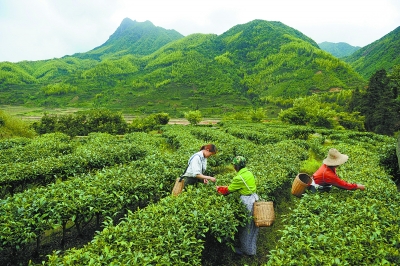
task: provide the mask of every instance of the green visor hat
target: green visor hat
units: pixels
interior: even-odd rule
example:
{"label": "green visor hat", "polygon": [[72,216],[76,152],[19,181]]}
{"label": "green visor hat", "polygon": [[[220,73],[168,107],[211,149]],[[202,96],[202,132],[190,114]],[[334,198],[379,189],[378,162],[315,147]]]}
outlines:
{"label": "green visor hat", "polygon": [[241,156],[237,156],[233,158],[232,163],[232,164],[236,166],[243,167],[246,165],[246,161],[245,157]]}

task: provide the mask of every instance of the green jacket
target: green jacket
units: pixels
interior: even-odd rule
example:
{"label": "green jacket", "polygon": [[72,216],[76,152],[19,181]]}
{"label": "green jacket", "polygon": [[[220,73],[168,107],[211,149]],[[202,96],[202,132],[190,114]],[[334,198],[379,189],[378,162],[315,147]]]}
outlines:
{"label": "green jacket", "polygon": [[245,167],[240,170],[237,175],[233,178],[232,182],[228,187],[229,192],[240,191],[238,192],[242,195],[249,195],[256,192],[256,184],[254,175]]}

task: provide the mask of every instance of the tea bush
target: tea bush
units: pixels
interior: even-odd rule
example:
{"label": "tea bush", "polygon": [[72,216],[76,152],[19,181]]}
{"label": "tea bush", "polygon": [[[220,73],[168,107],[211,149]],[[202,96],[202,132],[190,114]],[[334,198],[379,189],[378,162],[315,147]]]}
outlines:
{"label": "tea bush", "polygon": [[[399,250],[400,237],[399,202],[400,198],[390,169],[394,169],[393,150],[394,138],[368,133],[268,123],[264,124],[235,121],[226,121],[212,127],[172,125],[161,126],[157,133],[133,133],[118,137],[107,134],[91,134],[87,137],[66,141],[78,159],[74,161],[72,157],[65,161],[65,180],[42,187],[23,191],[0,201],[1,251],[13,250],[15,254],[40,239],[43,232],[51,228],[64,227],[67,222],[74,224],[77,230],[91,217],[100,215],[108,221],[90,243],[81,248],[74,248],[63,251],[54,251],[43,264],[55,265],[128,264],[200,265],[204,263],[204,250],[206,240],[213,239],[220,245],[232,246],[236,240],[237,228],[246,221],[244,209],[235,193],[225,197],[215,193],[215,183],[188,188],[177,197],[171,196],[171,191],[176,178],[183,172],[191,155],[199,150],[202,145],[213,142],[218,148],[218,154],[209,158],[206,174],[217,177],[217,185],[228,185],[235,173],[230,162],[235,155],[244,155],[248,160],[248,167],[255,175],[259,194],[262,200],[270,200],[276,203],[288,198],[291,184],[301,168],[311,162],[313,168],[320,163],[330,148],[334,147],[349,156],[349,161],[338,169],[338,174],[347,181],[366,184],[366,191],[348,191],[334,188],[328,193],[307,193],[300,199],[295,198],[296,203],[285,217],[281,232],[275,232],[273,227],[269,232],[282,236],[274,249],[262,254],[263,262],[270,265],[398,265],[400,257]],[[57,152],[65,144],[42,146],[39,138],[28,141],[24,139],[0,143],[4,151],[18,159],[16,150],[21,154],[21,164],[8,162],[14,168],[18,165],[34,165],[23,156],[30,154],[29,147],[43,147],[43,157],[55,150],[54,157],[49,156],[46,165],[56,168],[53,162],[70,154],[60,156]],[[121,221],[115,220],[116,214],[128,213]],[[90,165],[92,170],[78,172],[75,167],[83,169]],[[34,162],[42,160],[38,154]]]}

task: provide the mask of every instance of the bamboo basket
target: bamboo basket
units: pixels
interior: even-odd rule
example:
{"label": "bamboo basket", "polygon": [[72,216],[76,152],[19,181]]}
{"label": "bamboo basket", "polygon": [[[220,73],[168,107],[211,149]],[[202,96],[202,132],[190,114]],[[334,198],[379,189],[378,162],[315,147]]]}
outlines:
{"label": "bamboo basket", "polygon": [[275,220],[275,215],[274,211],[273,202],[271,201],[256,201],[258,202],[254,202],[253,209],[253,213],[255,225],[258,227],[264,227],[271,226]]}
{"label": "bamboo basket", "polygon": [[312,180],[310,176],[304,173],[299,173],[294,180],[292,184],[292,188],[291,193],[296,196],[299,197],[304,193],[306,189],[312,182]]}
{"label": "bamboo basket", "polygon": [[177,178],[172,191],[172,195],[176,196],[178,195],[182,192],[184,185],[185,180],[183,179],[180,181],[179,182],[180,178]]}

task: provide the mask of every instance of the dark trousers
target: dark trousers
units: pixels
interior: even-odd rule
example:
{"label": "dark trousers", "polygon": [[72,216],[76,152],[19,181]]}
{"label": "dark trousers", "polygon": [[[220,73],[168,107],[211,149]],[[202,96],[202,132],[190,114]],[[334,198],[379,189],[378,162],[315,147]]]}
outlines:
{"label": "dark trousers", "polygon": [[185,175],[184,180],[185,180],[184,187],[186,187],[188,185],[197,185],[200,181],[200,179],[193,177],[186,177]]}

